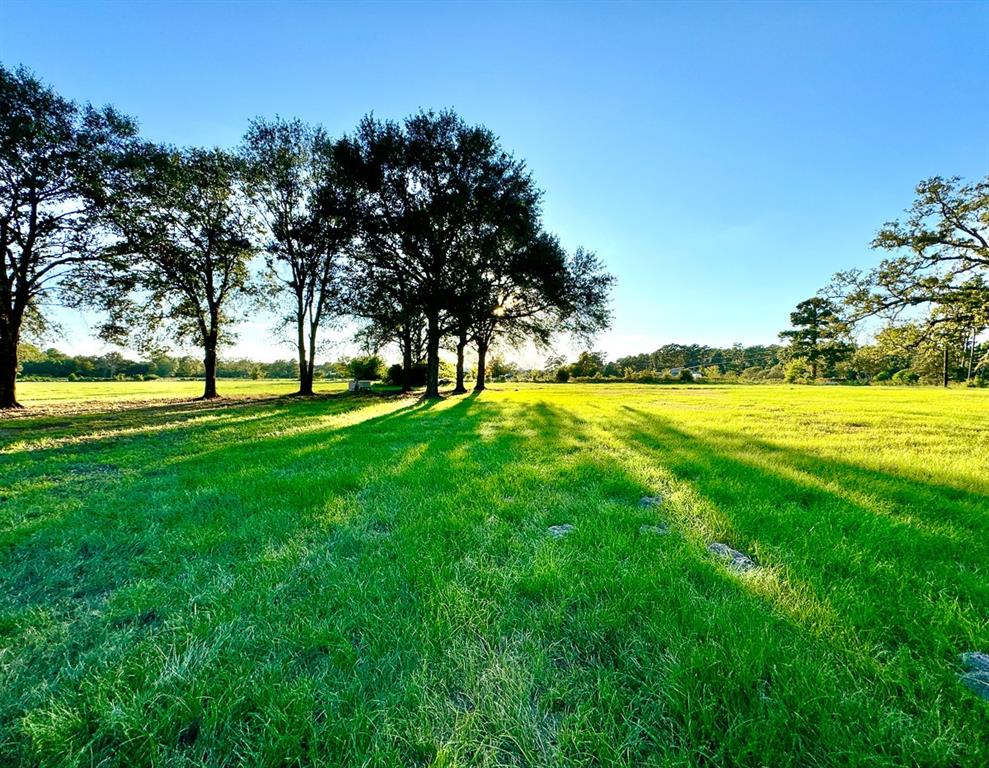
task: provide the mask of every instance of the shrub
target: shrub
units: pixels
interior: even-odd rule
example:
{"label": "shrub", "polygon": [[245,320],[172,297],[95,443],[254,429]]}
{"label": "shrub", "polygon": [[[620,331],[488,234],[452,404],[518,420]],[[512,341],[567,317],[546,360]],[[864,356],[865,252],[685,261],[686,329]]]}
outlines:
{"label": "shrub", "polygon": [[[426,381],[426,368],[425,364],[412,365],[411,374],[411,380],[410,385],[414,387],[424,386]],[[403,366],[400,364],[394,364],[388,368],[386,376],[386,381],[391,384],[400,386],[402,384],[403,372]]]}
{"label": "shrub", "polygon": [[688,382],[692,383],[694,380],[694,376],[691,370],[684,368],[680,372],[677,379],[681,382]]}
{"label": "shrub", "polygon": [[893,374],[891,381],[897,384],[908,385],[914,385],[918,383],[920,379],[920,375],[916,372],[909,369],[903,369]]}
{"label": "shrub", "polygon": [[787,383],[806,384],[811,382],[812,370],[808,363],[804,360],[799,358],[790,361],[786,366],[784,373],[784,379]]}
{"label": "shrub", "polygon": [[381,378],[381,372],[384,364],[380,357],[376,355],[370,355],[370,356],[356,357],[347,362],[347,370],[352,379],[371,380],[376,380]]}
{"label": "shrub", "polygon": [[566,367],[562,367],[557,370],[556,375],[556,381],[560,383],[567,383],[570,379],[570,372]]}
{"label": "shrub", "polygon": [[764,374],[763,369],[757,366],[748,366],[740,374],[740,379],[747,381],[755,381],[763,378]]}

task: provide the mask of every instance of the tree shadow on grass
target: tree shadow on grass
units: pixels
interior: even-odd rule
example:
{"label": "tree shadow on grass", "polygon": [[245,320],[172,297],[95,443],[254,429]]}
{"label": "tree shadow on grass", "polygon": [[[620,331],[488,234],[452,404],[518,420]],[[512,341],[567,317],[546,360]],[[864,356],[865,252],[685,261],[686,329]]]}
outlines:
{"label": "tree shadow on grass", "polygon": [[[6,667],[0,706],[0,750],[26,762],[90,753],[140,765],[157,760],[217,762],[234,753],[251,764],[422,765],[446,759],[464,764],[550,765],[591,759],[603,764],[755,764],[789,754],[826,760],[830,732],[841,732],[850,748],[886,745],[887,765],[901,759],[912,740],[961,726],[925,720],[900,733],[886,732],[883,717],[901,717],[889,696],[847,670],[842,653],[780,618],[683,535],[644,539],[638,528],[655,515],[635,503],[650,491],[614,456],[596,451],[594,425],[557,406],[469,397],[397,407],[350,424],[319,424],[319,405],[301,404],[247,441],[202,425],[188,427],[203,444],[191,455],[169,443],[152,471],[99,486],[78,486],[79,499],[0,551],[3,592],[0,629],[14,664]],[[646,457],[696,471],[690,482],[711,489],[701,445],[679,455],[671,444],[687,438],[635,422]],[[136,462],[157,439],[146,434],[130,443]],[[576,525],[569,537],[553,540],[546,528],[563,522]],[[819,662],[804,669],[792,660],[809,657]]]}
{"label": "tree shadow on grass", "polygon": [[409,399],[401,396],[355,396],[345,391],[300,398],[291,395],[200,401],[174,401],[149,405],[123,402],[115,407],[70,414],[34,415],[5,422],[0,432],[0,453],[24,452],[38,449],[34,446],[57,448],[67,445],[105,444],[110,438],[180,430],[200,422],[232,423],[250,417],[271,417],[288,414],[298,403],[307,403],[330,412],[361,408],[385,400]]}
{"label": "tree shadow on grass", "polygon": [[[378,700],[416,665],[421,592],[434,587],[427,572],[413,566],[432,555],[431,540],[438,537],[445,552],[466,546],[458,509],[445,508],[445,526],[428,500],[453,490],[458,472],[452,454],[472,438],[477,423],[467,415],[475,397],[454,402],[413,404],[342,428],[307,429],[243,444],[229,441],[195,456],[179,456],[135,482],[114,482],[99,490],[76,488],[82,497],[71,511],[45,520],[4,547],[5,631],[16,636],[21,622],[73,627],[70,636],[57,631],[32,649],[31,638],[21,636],[22,675],[39,678],[66,665],[98,668],[109,695],[127,695],[157,682],[145,659],[123,691],[104,667],[112,653],[115,665],[146,654],[148,633],[174,648],[164,666],[195,667],[189,654],[203,652],[198,662],[218,675],[203,684],[217,696],[223,670],[250,664],[259,647],[288,647],[279,660],[280,672],[309,680],[315,666],[326,675],[355,674],[354,665],[368,657],[377,660],[355,686],[343,677],[336,682],[348,701],[322,703],[338,719],[363,713],[369,722],[380,720]],[[67,706],[74,707],[83,727],[106,731],[103,718],[69,680],[59,687]],[[399,747],[380,744],[371,727],[361,732],[366,752],[400,749],[403,759],[416,751],[399,732],[392,734]],[[245,645],[223,636],[228,625],[240,636],[262,637]],[[497,452],[510,452],[511,433],[498,440]],[[18,714],[5,706],[5,727],[12,729]],[[204,649],[195,642],[204,631],[211,640]],[[248,698],[235,706],[250,709],[251,692],[239,691]],[[200,429],[197,439],[209,439],[211,431]],[[305,631],[312,622],[321,623],[318,632]],[[396,607],[405,604],[408,614],[396,616]],[[104,733],[107,748],[117,737]],[[272,692],[261,685],[260,699]]]}
{"label": "tree shadow on grass", "polygon": [[713,537],[757,555],[765,564],[781,568],[788,578],[810,585],[823,603],[833,606],[845,623],[883,659],[902,653],[912,656],[937,656],[949,663],[959,651],[989,643],[982,618],[989,612],[989,587],[986,576],[989,559],[989,497],[911,479],[716,430],[702,436],[681,430],[659,415],[625,407],[627,418],[615,424],[628,440],[665,465],[709,502],[705,523]]}

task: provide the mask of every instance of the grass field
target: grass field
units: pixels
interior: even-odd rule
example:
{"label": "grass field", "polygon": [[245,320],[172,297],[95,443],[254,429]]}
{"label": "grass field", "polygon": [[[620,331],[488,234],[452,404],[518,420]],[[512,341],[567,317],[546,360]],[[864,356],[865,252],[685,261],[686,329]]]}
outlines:
{"label": "grass field", "polygon": [[[989,391],[896,388],[672,387],[616,385],[500,386],[483,394],[423,403],[407,398],[333,394],[305,401],[276,397],[216,403],[59,404],[66,397],[97,399],[126,392],[137,401],[175,394],[166,383],[116,385],[24,384],[21,399],[43,411],[0,420],[0,765],[655,766],[989,766],[989,704],[958,684],[958,653],[989,648]],[[716,540],[748,553],[760,567],[737,574],[706,550]],[[229,395],[280,395],[270,382],[243,383],[244,391],[220,382]],[[576,528],[559,539],[546,530],[564,523]],[[658,494],[659,507],[639,507],[639,498]],[[641,527],[668,524],[665,536]]]}
{"label": "grass field", "polygon": [[[146,382],[110,381],[87,382],[83,381],[20,382],[17,389],[19,401],[28,406],[68,406],[90,410],[86,405],[99,401],[109,405],[122,403],[131,404],[136,401],[144,401],[192,399],[202,394],[204,382],[191,380],[160,379]],[[298,382],[291,380],[260,380],[220,379],[217,388],[223,396],[235,399],[279,395],[288,395],[298,390]],[[315,389],[318,393],[327,394],[346,390],[346,383],[342,381],[317,382]]]}

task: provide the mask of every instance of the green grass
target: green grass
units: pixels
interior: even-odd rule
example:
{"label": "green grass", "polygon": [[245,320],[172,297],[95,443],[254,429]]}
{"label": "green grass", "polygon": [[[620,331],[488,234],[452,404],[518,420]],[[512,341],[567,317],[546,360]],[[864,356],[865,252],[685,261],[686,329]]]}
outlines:
{"label": "green grass", "polygon": [[[17,386],[17,399],[25,405],[32,406],[103,401],[113,403],[169,399],[189,399],[198,397],[203,391],[203,382],[194,380],[161,379],[147,382],[109,381],[88,382],[84,381],[19,382]],[[218,388],[221,395],[232,398],[254,397],[291,394],[298,391],[298,382],[291,380],[257,380],[219,379]],[[318,393],[328,393],[346,390],[346,381],[318,382],[315,388]]]}
{"label": "green grass", "polygon": [[[112,411],[100,405],[4,419],[0,436],[0,765],[654,766],[739,765],[986,766],[989,762],[989,705],[957,683],[958,652],[989,649],[989,392],[927,389],[550,385],[507,387],[431,404],[400,398],[335,395],[309,400],[140,404]],[[723,541],[757,559],[758,570],[736,575],[705,551],[711,541]],[[21,390],[27,404],[56,397],[39,383]],[[672,527],[667,536],[641,535],[640,526],[663,521]],[[566,522],[577,528],[566,538],[552,539],[546,527]],[[639,498],[658,492],[666,499],[659,508],[639,508]]]}

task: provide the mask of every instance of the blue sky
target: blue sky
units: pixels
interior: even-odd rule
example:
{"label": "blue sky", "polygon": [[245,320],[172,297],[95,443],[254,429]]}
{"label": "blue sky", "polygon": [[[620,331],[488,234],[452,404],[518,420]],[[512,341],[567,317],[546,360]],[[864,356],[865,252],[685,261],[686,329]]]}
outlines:
{"label": "blue sky", "polygon": [[[545,193],[545,223],[570,248],[582,245],[598,252],[617,276],[614,328],[598,341],[613,357],[675,341],[715,344],[774,342],[794,304],[818,291],[836,270],[876,262],[868,244],[877,227],[909,206],[915,182],[934,174],[979,177],[989,172],[989,3],[400,3],[53,3],[4,0],[0,60],[7,66],[23,62],[69,97],[114,105],[139,119],[147,137],[180,144],[235,145],[252,115],[297,116],[342,134],[368,112],[397,119],[419,108],[450,107],[497,132],[506,146],[527,161]],[[243,326],[236,353],[285,357],[289,350],[270,347],[264,320]],[[73,345],[82,351],[100,348],[86,338],[85,321],[72,314],[65,319]]]}

